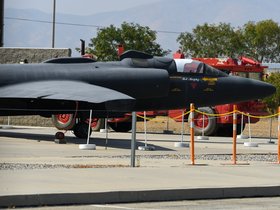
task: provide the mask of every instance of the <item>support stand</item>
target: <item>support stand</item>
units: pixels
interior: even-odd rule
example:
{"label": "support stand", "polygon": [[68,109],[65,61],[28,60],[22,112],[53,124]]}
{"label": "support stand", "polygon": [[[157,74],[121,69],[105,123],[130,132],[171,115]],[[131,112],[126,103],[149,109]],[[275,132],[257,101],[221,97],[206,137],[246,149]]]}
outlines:
{"label": "support stand", "polygon": [[147,145],[147,132],[146,117],[146,111],[144,111],[144,128],[145,142],[145,146],[138,146],[138,150],[148,151],[152,151],[156,149],[154,148],[156,147]]}
{"label": "support stand", "polygon": [[251,133],[250,120],[250,116],[248,116],[248,120],[249,132],[249,142],[244,142],[244,146],[247,147],[258,147],[258,143],[254,142],[252,142]]}
{"label": "support stand", "polygon": [[4,129],[13,129],[13,127],[14,126],[10,125],[10,117],[8,116],[7,120],[7,124],[6,125],[2,125],[1,128]]}
{"label": "support stand", "polygon": [[92,110],[90,110],[90,115],[89,120],[88,131],[87,144],[81,144],[79,145],[79,149],[84,150],[94,150],[96,149],[96,145],[94,144],[89,144],[90,134],[91,125],[92,117]]}
{"label": "support stand", "polygon": [[243,118],[244,119],[243,113],[242,112],[241,121],[241,130],[240,135],[237,135],[237,139],[248,139],[248,136],[243,135],[243,130],[244,122]]}
{"label": "support stand", "polygon": [[182,110],[182,121],[181,136],[181,142],[176,142],[174,143],[174,147],[178,148],[189,147],[189,144],[187,143],[182,142],[184,141],[184,110]]}
{"label": "support stand", "polygon": [[204,136],[204,130],[205,126],[204,128],[205,124],[205,122],[204,118],[205,120],[204,115],[203,113],[203,123],[202,136],[197,136],[197,139],[200,140],[209,140],[209,137],[208,136]]}

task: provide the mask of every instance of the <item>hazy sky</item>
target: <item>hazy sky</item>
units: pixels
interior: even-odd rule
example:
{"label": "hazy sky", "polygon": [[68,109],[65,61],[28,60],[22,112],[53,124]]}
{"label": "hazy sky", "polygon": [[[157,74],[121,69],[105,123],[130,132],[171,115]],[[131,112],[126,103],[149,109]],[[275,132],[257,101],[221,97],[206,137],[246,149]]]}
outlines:
{"label": "hazy sky", "polygon": [[[161,1],[159,0],[56,0],[56,11],[59,13],[66,13],[76,15],[89,15],[102,12],[110,11],[121,10],[141,5],[154,2]],[[51,13],[53,9],[53,4],[54,0],[5,0],[5,8],[28,9],[38,9],[47,13]]]}

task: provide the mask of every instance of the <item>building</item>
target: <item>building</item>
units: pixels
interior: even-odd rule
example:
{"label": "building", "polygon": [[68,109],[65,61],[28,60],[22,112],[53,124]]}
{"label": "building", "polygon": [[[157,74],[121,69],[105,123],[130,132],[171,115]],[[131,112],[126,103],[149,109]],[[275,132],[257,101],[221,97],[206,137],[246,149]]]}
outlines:
{"label": "building", "polygon": [[268,66],[268,68],[266,70],[268,74],[276,72],[279,72],[280,74],[280,63],[262,63],[263,66]]}
{"label": "building", "polygon": [[39,63],[52,58],[63,57],[70,57],[71,55],[71,49],[67,48],[14,48],[0,47],[0,64],[24,63]]}
{"label": "building", "polygon": [[[39,63],[52,58],[61,57],[71,57],[71,49],[65,48],[12,48],[0,47],[0,64],[26,63]],[[6,124],[15,125],[26,125],[47,126],[52,126],[51,120],[49,118],[45,118],[37,116],[14,116],[12,117],[0,117],[0,125],[8,125]]]}

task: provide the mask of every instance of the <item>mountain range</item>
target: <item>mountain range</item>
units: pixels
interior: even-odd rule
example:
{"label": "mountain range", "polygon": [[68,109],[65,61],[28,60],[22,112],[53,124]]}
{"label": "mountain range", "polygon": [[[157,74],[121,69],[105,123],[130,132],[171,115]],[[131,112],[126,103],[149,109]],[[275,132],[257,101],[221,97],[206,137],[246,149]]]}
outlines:
{"label": "mountain range", "polygon": [[[120,11],[116,11],[84,16],[56,13],[56,20],[55,47],[62,48],[71,48],[74,56],[78,54],[74,49],[80,46],[80,39],[85,39],[87,44],[92,37],[96,36],[97,29],[100,27],[106,27],[112,24],[119,27],[124,21],[137,23],[143,26],[147,26],[151,29],[157,31],[158,42],[165,50],[169,49],[173,51],[179,48],[176,40],[180,32],[191,31],[197,24],[222,22],[229,23],[235,27],[242,26],[249,21],[258,21],[267,19],[271,19],[279,23],[280,21],[280,0],[269,0],[265,1],[261,0],[190,0],[162,0],[158,3],[153,3],[132,8]],[[26,9],[8,9],[4,10],[4,47],[51,47],[52,33],[52,15],[38,10]],[[64,23],[70,23],[74,25],[62,24]]]}

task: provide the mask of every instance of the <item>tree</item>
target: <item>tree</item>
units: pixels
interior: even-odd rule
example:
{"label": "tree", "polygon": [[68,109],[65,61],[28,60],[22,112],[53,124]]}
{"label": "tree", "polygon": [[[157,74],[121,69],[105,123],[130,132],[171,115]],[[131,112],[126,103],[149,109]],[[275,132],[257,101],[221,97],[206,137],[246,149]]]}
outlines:
{"label": "tree", "polygon": [[272,20],[265,20],[256,23],[252,22],[249,22],[243,26],[242,32],[244,39],[245,48],[244,50],[248,56],[252,57],[261,62],[280,62],[280,27],[277,23]]}
{"label": "tree", "polygon": [[89,48],[86,49],[87,53],[91,53],[97,56],[99,60],[107,61],[118,60],[117,47],[119,44],[123,44],[126,50],[132,49],[142,51],[154,55],[161,56],[165,55],[169,52],[162,49],[158,43],[156,43],[156,32],[152,30],[148,27],[140,26],[139,24],[129,23],[123,22],[120,28],[115,27],[113,24],[108,27],[99,29],[97,32],[97,36],[91,39],[91,41],[89,44]]}
{"label": "tree", "polygon": [[256,23],[252,22],[248,22],[242,27],[236,29],[225,23],[221,23],[217,25],[213,24],[209,24],[199,25],[193,29],[192,33],[187,32],[185,33],[181,33],[177,39],[180,45],[181,50],[188,56],[195,57],[214,57],[225,56],[234,57],[244,55],[251,57],[261,62],[280,62],[280,25],[272,20],[265,20]]}
{"label": "tree", "polygon": [[183,52],[188,56],[195,57],[210,57],[229,56],[233,57],[237,55],[241,52],[243,47],[242,38],[240,30],[235,31],[233,27],[229,24],[221,23],[218,25],[205,23],[204,25],[199,25],[195,28],[194,28],[192,33],[187,32],[181,33],[177,39]]}
{"label": "tree", "polygon": [[266,80],[266,82],[270,83],[276,87],[276,91],[275,94],[272,95],[263,99],[266,104],[267,104],[268,108],[271,113],[277,113],[278,106],[280,105],[280,74],[279,72],[277,73],[272,73]]}

